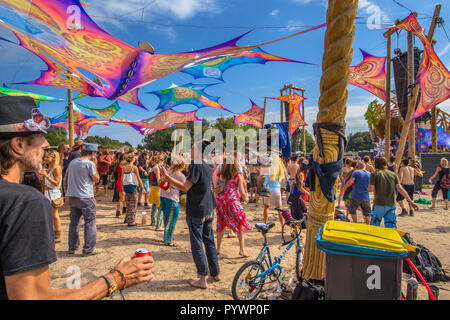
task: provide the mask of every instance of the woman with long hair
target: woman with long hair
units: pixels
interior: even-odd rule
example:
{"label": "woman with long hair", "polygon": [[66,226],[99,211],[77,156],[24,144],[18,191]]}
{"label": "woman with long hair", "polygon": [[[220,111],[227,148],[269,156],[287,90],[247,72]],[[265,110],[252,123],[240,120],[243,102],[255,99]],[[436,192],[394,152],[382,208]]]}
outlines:
{"label": "woman with long hair", "polygon": [[47,165],[48,169],[43,169],[40,173],[44,180],[44,195],[51,201],[52,207],[53,222],[54,226],[54,231],[55,243],[61,242],[61,223],[59,215],[59,209],[64,203],[63,197],[61,192],[62,174],[62,170],[60,164],[60,157],[57,151],[50,150],[44,154],[44,163]]}
{"label": "woman with long hair", "polygon": [[151,215],[151,221],[150,226],[155,226],[155,231],[161,231],[165,230],[161,228],[162,222],[161,206],[160,195],[160,184],[161,180],[160,167],[163,163],[164,158],[159,155],[152,157],[152,166],[149,181],[150,179],[150,186],[149,203],[152,204]]}
{"label": "woman with long hair", "polygon": [[[263,212],[264,218],[264,223],[268,223],[269,212],[269,208],[278,209],[282,209],[281,184],[282,181],[286,179],[286,169],[281,158],[277,154],[273,158],[272,166],[270,168],[271,174],[266,176],[263,185],[270,191],[270,195],[263,196],[263,202],[264,208]],[[282,227],[284,224],[284,220],[281,214],[278,212],[279,220]]]}
{"label": "woman with long hair", "polygon": [[122,188],[125,196],[125,200],[126,214],[124,222],[128,224],[129,227],[136,226],[135,218],[137,209],[138,193],[138,187],[141,187],[143,190],[143,184],[140,178],[138,168],[134,164],[136,160],[134,153],[129,152],[124,156],[124,161],[123,161],[120,166],[122,170]]}
{"label": "woman with long hair", "polygon": [[222,184],[223,188],[216,192],[216,198],[218,203],[217,212],[217,253],[220,253],[221,246],[224,233],[226,227],[237,233],[239,241],[239,255],[246,257],[249,257],[244,246],[244,230],[251,231],[253,228],[247,221],[243,206],[240,201],[241,196],[245,202],[248,202],[246,191],[244,186],[245,181],[239,173],[238,164],[235,157],[232,163],[223,162],[219,171],[218,167],[213,177],[213,184],[215,188]]}
{"label": "woman with long hair", "polygon": [[445,186],[442,186],[442,181],[444,177],[449,178],[450,170],[448,166],[448,161],[446,158],[442,158],[440,162],[440,166],[437,167],[435,172],[433,176],[429,178],[429,183],[432,184],[432,180],[438,177],[438,179],[436,182],[432,191],[432,205],[429,209],[434,209],[435,207],[437,195],[439,190],[441,190],[445,204],[444,210],[448,210],[448,188],[445,188]]}
{"label": "woman with long hair", "polygon": [[113,203],[117,201],[116,212],[116,217],[120,219],[121,213],[121,208],[123,209],[122,213],[125,213],[126,207],[125,209],[124,203],[125,199],[122,186],[122,169],[120,164],[124,162],[123,161],[124,154],[120,152],[116,152],[115,158],[113,162],[113,172],[115,184],[114,182],[115,189],[114,187]]}
{"label": "woman with long hair", "polygon": [[[163,214],[164,220],[164,244],[170,246],[175,246],[175,243],[173,241],[173,237],[177,221],[178,220],[180,204],[179,197],[180,192],[178,188],[169,184],[167,191],[165,188],[161,188],[160,192],[161,210]],[[182,172],[185,168],[185,163],[180,159],[171,159],[171,166],[168,171],[169,175],[183,183],[187,180],[186,179]]]}

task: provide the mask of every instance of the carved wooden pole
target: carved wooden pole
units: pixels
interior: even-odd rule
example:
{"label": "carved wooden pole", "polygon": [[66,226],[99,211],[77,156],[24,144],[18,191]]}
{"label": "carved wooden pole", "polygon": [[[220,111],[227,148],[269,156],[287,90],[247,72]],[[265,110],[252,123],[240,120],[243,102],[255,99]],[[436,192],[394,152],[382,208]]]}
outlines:
{"label": "carved wooden pole", "polygon": [[390,102],[391,96],[391,34],[387,38],[387,48],[386,71],[386,90],[385,113],[385,158],[389,161],[391,154],[390,150],[391,138],[391,128],[390,124],[391,120],[391,106],[390,108],[391,100]]}
{"label": "carved wooden pole", "polygon": [[[346,106],[348,94],[347,88],[348,84],[349,69],[352,59],[353,52],[352,47],[355,31],[354,21],[357,13],[358,5],[358,0],[329,0],[327,12],[327,27],[325,35],[324,53],[322,67],[322,74],[320,86],[321,94],[319,100],[319,111],[317,117],[317,123],[330,122],[345,124]],[[322,193],[316,176],[316,190],[310,194],[310,206],[308,214],[308,223],[306,239],[303,276],[307,279],[323,279],[325,275],[325,254],[315,246],[314,238],[319,228],[327,221],[334,218],[335,202],[329,202]],[[339,148],[339,136],[335,133],[320,128],[322,135],[324,158],[319,157],[319,151],[317,143],[314,150],[314,161],[321,163],[326,163],[338,160]],[[337,194],[338,180],[333,188]]]}
{"label": "carved wooden pole", "polygon": [[[415,67],[414,63],[415,59],[415,51],[413,43],[413,36],[412,32],[408,32],[407,35],[408,50],[407,57],[408,79],[408,86],[414,85],[415,81]],[[415,158],[415,120],[411,120],[408,137],[408,157]],[[413,113],[415,110],[416,105],[412,103],[414,102],[409,100],[414,98],[412,96],[408,96],[408,108],[414,108]]]}

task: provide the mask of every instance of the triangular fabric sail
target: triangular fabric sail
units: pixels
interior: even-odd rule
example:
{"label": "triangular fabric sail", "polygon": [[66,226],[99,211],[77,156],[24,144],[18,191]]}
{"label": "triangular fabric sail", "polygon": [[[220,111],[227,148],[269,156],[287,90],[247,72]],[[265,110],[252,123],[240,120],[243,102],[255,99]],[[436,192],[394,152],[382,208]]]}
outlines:
{"label": "triangular fabric sail", "polygon": [[373,56],[364,51],[360,49],[363,56],[363,61],[359,64],[355,66],[350,67],[349,80],[349,84],[357,86],[372,93],[384,101],[386,100],[385,84],[386,82],[385,67],[386,57],[379,57]]}
{"label": "triangular fabric sail", "polygon": [[430,43],[422,28],[413,14],[411,14],[408,18],[398,25],[391,27],[393,29],[403,29],[411,32],[419,38],[423,45],[424,49],[422,60],[422,64],[420,65],[416,80],[420,87],[421,91],[419,104],[411,120],[413,120],[425,113],[427,111],[446,100],[450,98],[450,73],[434,51],[433,47]]}
{"label": "triangular fabric sail", "polygon": [[290,95],[284,95],[277,97],[268,97],[272,99],[280,100],[289,104],[289,133],[292,135],[299,127],[304,126],[308,126],[301,115],[300,104],[306,99],[296,93],[294,93]]}
{"label": "triangular fabric sail", "polygon": [[102,109],[98,109],[90,107],[85,106],[78,103],[78,105],[95,113],[107,119],[111,119],[120,109],[118,102],[117,101],[107,107]]}
{"label": "triangular fabric sail", "polygon": [[3,83],[3,87],[0,87],[0,96],[25,96],[30,97],[36,101],[34,102],[61,102],[65,100],[48,96],[40,94],[24,91],[10,88],[4,84]]}
{"label": "triangular fabric sail", "polygon": [[234,116],[234,123],[250,124],[259,128],[263,128],[264,120],[264,109],[255,104],[250,98],[250,101],[252,105],[251,109],[246,112],[242,113],[239,114]]}

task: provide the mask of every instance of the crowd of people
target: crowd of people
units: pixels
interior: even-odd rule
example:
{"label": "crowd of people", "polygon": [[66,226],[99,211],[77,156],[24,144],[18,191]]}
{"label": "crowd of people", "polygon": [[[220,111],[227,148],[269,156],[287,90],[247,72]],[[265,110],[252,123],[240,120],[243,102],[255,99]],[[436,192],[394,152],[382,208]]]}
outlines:
{"label": "crowd of people", "polygon": [[[36,281],[49,281],[49,264],[57,260],[53,243],[62,242],[59,209],[65,205],[71,209],[67,243],[69,255],[79,251],[81,220],[84,219],[84,242],[82,253],[87,256],[96,254],[97,230],[96,222],[97,200],[117,202],[116,211],[110,213],[132,229],[138,224],[136,215],[139,207],[149,212],[149,225],[156,231],[163,231],[163,244],[175,247],[174,236],[182,202],[185,207],[185,215],[189,233],[192,256],[197,269],[198,279],[188,282],[191,286],[204,289],[208,287],[207,275],[211,276],[212,281],[220,281],[219,257],[226,229],[229,237],[237,237],[239,242],[239,256],[249,257],[245,247],[245,232],[253,230],[252,224],[247,220],[244,203],[257,204],[261,200],[263,206],[261,222],[268,223],[271,210],[290,208],[292,218],[299,219],[307,214],[309,195],[307,179],[312,159],[304,156],[285,159],[273,154],[270,169],[260,164],[250,164],[247,156],[225,150],[220,156],[203,153],[212,143],[206,139],[193,144],[190,159],[196,159],[195,154],[201,154],[201,161],[188,162],[185,157],[168,152],[126,147],[114,150],[79,140],[71,147],[63,143],[54,151],[45,139],[45,128],[39,127],[26,131],[7,131],[11,124],[26,122],[35,106],[32,99],[0,98],[1,110],[0,125],[8,125],[7,129],[0,131],[0,188],[9,192],[0,194],[0,229],[4,231],[0,243],[0,298],[101,298],[131,285],[150,280],[152,276],[153,257],[124,258],[115,269],[75,293],[64,290],[54,290]],[[354,222],[358,222],[357,212],[361,210],[364,223],[380,226],[383,219],[385,228],[397,228],[396,203],[402,208],[399,216],[413,216],[418,207],[414,200],[416,182],[423,177],[420,162],[414,159],[404,159],[399,169],[392,159],[366,157],[345,158],[341,174],[337,208],[344,202],[347,214]],[[442,191],[446,211],[448,207],[447,193],[450,186],[448,162],[444,157],[434,175],[429,180],[430,184],[437,178],[432,193],[433,202],[431,208],[435,208],[438,191]],[[284,225],[286,216],[278,213],[279,223]],[[406,199],[409,213],[404,203]],[[370,192],[374,194],[371,202]],[[14,112],[8,110],[15,107]]]}

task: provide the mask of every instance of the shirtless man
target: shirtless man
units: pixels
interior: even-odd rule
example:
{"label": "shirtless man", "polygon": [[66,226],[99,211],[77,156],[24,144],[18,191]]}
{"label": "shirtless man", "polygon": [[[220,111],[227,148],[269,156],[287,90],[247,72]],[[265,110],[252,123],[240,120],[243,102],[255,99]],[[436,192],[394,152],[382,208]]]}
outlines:
{"label": "shirtless man", "polygon": [[370,157],[368,156],[364,156],[363,160],[365,165],[365,170],[371,173],[375,171],[374,167],[371,165],[370,161]]}
{"label": "shirtless man", "polygon": [[295,183],[295,178],[299,167],[298,160],[297,162],[298,158],[297,156],[294,156],[290,158],[287,168],[288,173],[289,177],[288,181],[289,185],[289,192],[287,192],[287,196],[289,199],[289,194],[292,190],[293,186],[294,181]]}
{"label": "shirtless man", "polygon": [[[414,179],[415,176],[423,176],[420,170],[414,168],[409,165],[409,159],[403,159],[398,174],[400,183],[405,190],[408,194],[411,199],[413,200],[415,188]],[[402,209],[402,211],[398,216],[407,216],[408,214],[407,210],[405,208],[403,203],[404,197],[399,193],[397,197],[397,201],[399,205]],[[414,216],[414,210],[409,203],[409,216]]]}

